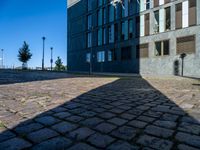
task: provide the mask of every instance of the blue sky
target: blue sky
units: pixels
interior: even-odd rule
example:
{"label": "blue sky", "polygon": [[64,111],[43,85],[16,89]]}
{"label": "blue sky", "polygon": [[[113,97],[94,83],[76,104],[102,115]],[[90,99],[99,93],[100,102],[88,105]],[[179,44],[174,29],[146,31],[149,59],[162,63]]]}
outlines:
{"label": "blue sky", "polygon": [[21,62],[19,62],[17,56],[19,48],[20,48],[25,40],[29,44],[31,52],[33,53],[32,59],[28,63],[28,67],[34,67],[38,66],[41,67],[42,55],[42,36],[46,36],[45,49],[45,67],[50,66],[50,47],[54,47],[53,56],[54,62],[59,55],[62,60],[64,65],[66,65],[67,37],[67,13],[66,15],[67,7],[66,0],[0,0],[0,49],[4,49],[5,65],[9,67],[13,66],[21,66]]}

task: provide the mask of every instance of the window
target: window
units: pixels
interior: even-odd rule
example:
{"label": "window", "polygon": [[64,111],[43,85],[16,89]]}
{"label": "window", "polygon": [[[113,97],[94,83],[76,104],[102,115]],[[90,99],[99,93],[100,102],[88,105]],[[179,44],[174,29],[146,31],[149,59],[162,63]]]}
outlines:
{"label": "window", "polygon": [[88,49],[90,47],[92,47],[92,33],[90,32],[88,33],[87,34],[87,45]]}
{"label": "window", "polygon": [[107,31],[106,33],[106,28],[103,28],[103,44],[106,44],[107,43],[106,39]]}
{"label": "window", "polygon": [[114,20],[114,13],[115,9],[114,11],[115,8],[111,5],[109,5],[108,9],[109,7],[109,22],[113,22]]}
{"label": "window", "polygon": [[88,0],[88,11],[92,10],[92,0]]}
{"label": "window", "polygon": [[88,15],[87,17],[88,25],[88,29],[89,31],[92,27],[92,15]]}
{"label": "window", "polygon": [[140,0],[140,11],[142,11],[147,10],[151,8],[151,0]]}
{"label": "window", "polygon": [[129,34],[127,35],[129,35],[129,39],[132,39],[133,37],[133,20],[131,18],[128,22],[128,30]]}
{"label": "window", "polygon": [[107,16],[106,12],[106,8],[103,8],[103,22],[105,25],[107,21],[106,20],[106,16]]}
{"label": "window", "polygon": [[136,27],[136,37],[139,37],[140,33],[140,16],[137,16],[136,19],[136,25],[135,23]]}
{"label": "window", "polygon": [[158,33],[159,31],[159,11],[155,11],[154,14],[155,24],[154,29],[154,33]]}
{"label": "window", "polygon": [[140,36],[144,36],[145,35],[144,30],[145,30],[144,27],[145,26],[144,23],[145,22],[144,18],[145,20],[144,15],[141,15],[140,18]]}
{"label": "window", "polygon": [[165,31],[166,31],[170,30],[171,26],[171,20],[170,7],[166,7],[168,8],[165,8]]}
{"label": "window", "polygon": [[165,9],[163,8],[159,10],[159,32],[164,32],[165,30]]}
{"label": "window", "polygon": [[154,7],[158,7],[159,5],[159,0],[154,0]]}
{"label": "window", "polygon": [[98,17],[98,26],[101,26],[102,24],[102,16],[103,18],[102,13],[102,9],[99,9],[97,13],[98,14],[97,19]]}
{"label": "window", "polygon": [[189,26],[197,25],[196,24],[196,17],[197,19],[196,12],[196,0],[189,0]]}
{"label": "window", "polygon": [[131,47],[125,47],[121,49],[121,60],[130,60],[131,58]]}
{"label": "window", "polygon": [[129,0],[124,0],[124,12],[125,10],[124,15],[126,17],[128,16],[128,12],[129,6],[128,8],[129,4]]}
{"label": "window", "polygon": [[98,0],[98,6],[102,6],[103,2],[103,0]]}
{"label": "window", "polygon": [[122,26],[121,31],[121,40],[128,40],[128,22],[127,19],[124,23],[123,21],[121,25]]}
{"label": "window", "polygon": [[148,48],[148,44],[146,42],[145,44],[137,45],[136,50],[136,58],[147,58],[149,54]]}
{"label": "window", "polygon": [[146,10],[150,9],[151,5],[151,0],[146,0],[145,4]]}
{"label": "window", "polygon": [[115,49],[111,49],[113,50],[108,50],[108,61],[112,61],[116,60],[116,53]]}
{"label": "window", "polygon": [[164,4],[164,0],[159,0],[159,5],[163,5]]}
{"label": "window", "polygon": [[167,40],[163,41],[155,42],[155,56],[160,56],[169,55],[169,40]]}
{"label": "window", "polygon": [[114,30],[115,34],[114,37],[115,35],[114,41],[118,41],[118,25],[117,22],[114,26]]}
{"label": "window", "polygon": [[184,1],[182,4],[182,11],[183,9],[182,14],[183,19],[182,22],[182,27],[185,28],[183,27],[188,27],[189,26],[188,22],[189,16],[189,12],[187,11],[189,11],[188,7],[189,9],[189,5],[188,1]]}
{"label": "window", "polygon": [[91,53],[86,53],[86,62],[89,63],[90,63],[91,59]]}
{"label": "window", "polygon": [[97,62],[105,62],[105,51],[100,51],[98,52],[97,53]]}
{"label": "window", "polygon": [[195,36],[194,35],[190,36],[177,38],[177,54],[185,53],[188,54],[195,53],[195,45],[196,47],[195,42]]}
{"label": "window", "polygon": [[114,24],[112,24],[112,25],[108,27],[109,31],[109,43],[114,43]]}
{"label": "window", "polygon": [[180,4],[176,4],[176,29],[178,29],[182,28],[182,3],[178,3]]}
{"label": "window", "polygon": [[98,46],[102,45],[102,28],[101,28],[99,29],[98,30]]}
{"label": "window", "polygon": [[134,0],[129,0],[129,15],[133,15],[135,10],[134,7],[135,3],[134,5]]}
{"label": "window", "polygon": [[145,14],[145,28],[144,26],[145,30],[145,36],[149,35],[149,23],[150,25],[149,18],[149,13],[147,14]]}

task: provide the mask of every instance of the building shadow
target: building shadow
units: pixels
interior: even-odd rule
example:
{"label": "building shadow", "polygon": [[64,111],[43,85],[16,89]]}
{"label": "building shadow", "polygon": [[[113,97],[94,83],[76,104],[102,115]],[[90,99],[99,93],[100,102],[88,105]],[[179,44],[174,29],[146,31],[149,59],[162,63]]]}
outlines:
{"label": "building shadow", "polygon": [[17,149],[46,149],[51,150],[74,149],[78,150],[95,148],[98,149],[124,149],[128,148],[137,149],[147,148],[152,149],[163,149],[167,150],[174,149],[200,149],[200,124],[199,120],[194,118],[181,108],[177,104],[151,85],[145,79],[137,77],[133,78],[128,77],[126,78],[122,78],[89,91],[57,107],[42,113],[32,118],[20,123],[16,126],[10,129],[6,129],[0,132],[0,149],[4,150]]}

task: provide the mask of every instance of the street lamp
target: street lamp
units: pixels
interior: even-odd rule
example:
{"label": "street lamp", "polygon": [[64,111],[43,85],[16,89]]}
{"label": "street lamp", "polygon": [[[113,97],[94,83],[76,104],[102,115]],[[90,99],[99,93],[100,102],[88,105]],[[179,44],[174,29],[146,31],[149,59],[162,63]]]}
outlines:
{"label": "street lamp", "polygon": [[42,70],[44,70],[44,55],[45,43],[45,39],[47,38],[43,37],[42,36],[43,44],[43,48],[42,61]]}
{"label": "street lamp", "polygon": [[51,72],[52,70],[53,58],[52,59],[53,55],[53,47],[49,48],[51,49],[51,61],[50,59],[51,67]]}
{"label": "street lamp", "polygon": [[2,53],[2,58],[1,56],[2,60],[2,65],[1,63],[2,68],[4,68],[3,65],[3,60],[4,62],[3,58],[4,60],[3,55],[4,49],[1,49]]}

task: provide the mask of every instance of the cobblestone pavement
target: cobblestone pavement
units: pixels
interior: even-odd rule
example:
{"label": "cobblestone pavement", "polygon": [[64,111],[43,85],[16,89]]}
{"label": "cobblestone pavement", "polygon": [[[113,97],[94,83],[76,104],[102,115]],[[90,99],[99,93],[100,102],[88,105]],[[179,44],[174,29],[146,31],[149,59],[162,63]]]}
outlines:
{"label": "cobblestone pavement", "polygon": [[[62,76],[58,73],[51,74],[51,80],[47,80],[49,75],[45,74],[38,82],[33,79],[27,80],[20,79],[20,72],[19,75],[20,83],[13,81],[10,77],[8,82],[0,82],[0,150],[16,150],[20,149],[47,150],[62,150],[66,149],[73,150],[93,150],[98,149],[121,150],[150,150],[154,149],[163,150],[177,149],[182,150],[195,150],[200,149],[200,81],[196,80],[179,78],[142,78],[136,77],[132,78],[100,77],[91,77],[70,75]],[[32,72],[30,77],[38,78],[37,75]],[[0,77],[2,79],[7,77],[1,74]]]}

